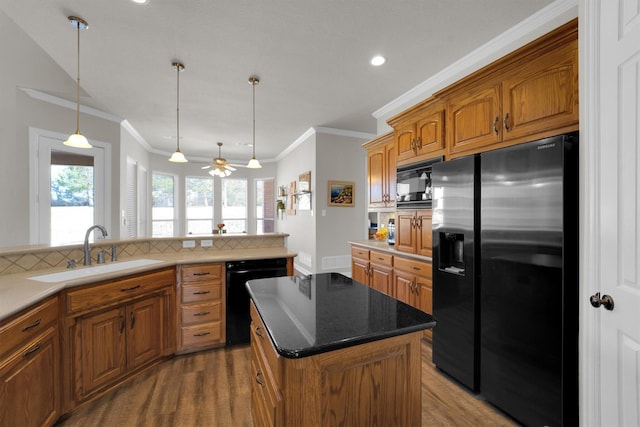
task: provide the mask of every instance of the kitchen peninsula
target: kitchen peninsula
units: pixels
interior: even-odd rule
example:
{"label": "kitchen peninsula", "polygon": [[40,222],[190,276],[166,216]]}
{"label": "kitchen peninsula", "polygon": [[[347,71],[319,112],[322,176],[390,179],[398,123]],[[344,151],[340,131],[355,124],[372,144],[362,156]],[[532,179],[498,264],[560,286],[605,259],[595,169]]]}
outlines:
{"label": "kitchen peninsula", "polygon": [[432,316],[340,274],[324,273],[302,277],[283,277],[248,281],[247,285],[252,301],[251,311],[252,329],[252,409],[254,420],[258,425],[303,425],[307,426],[334,425],[392,425],[421,426],[421,346],[422,331],[436,326]]}

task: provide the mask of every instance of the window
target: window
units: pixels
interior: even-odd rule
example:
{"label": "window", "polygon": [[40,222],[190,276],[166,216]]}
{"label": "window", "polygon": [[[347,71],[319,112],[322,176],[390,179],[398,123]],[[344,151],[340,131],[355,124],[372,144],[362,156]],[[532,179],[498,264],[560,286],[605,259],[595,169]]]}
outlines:
{"label": "window", "polygon": [[212,178],[202,177],[186,177],[186,229],[188,234],[211,234],[214,228],[213,217],[214,213],[213,202],[213,186],[214,182]]}
{"label": "window", "polygon": [[152,178],[152,236],[157,237],[166,237],[174,235],[174,229],[175,211],[174,207],[175,191],[175,178],[171,175],[154,172]]}
{"label": "window", "polygon": [[222,179],[222,220],[228,233],[246,233],[247,206],[247,180],[235,179]]}
{"label": "window", "polygon": [[256,233],[264,233],[273,232],[275,229],[275,204],[274,183],[274,179],[258,179],[256,182],[256,213]]}
{"label": "window", "polygon": [[30,235],[30,243],[56,245],[82,242],[87,229],[93,224],[110,225],[110,187],[105,171],[110,170],[110,144],[92,140],[93,148],[83,149],[64,146],[63,141],[69,136],[54,132],[30,127],[29,131],[30,205],[29,209]]}

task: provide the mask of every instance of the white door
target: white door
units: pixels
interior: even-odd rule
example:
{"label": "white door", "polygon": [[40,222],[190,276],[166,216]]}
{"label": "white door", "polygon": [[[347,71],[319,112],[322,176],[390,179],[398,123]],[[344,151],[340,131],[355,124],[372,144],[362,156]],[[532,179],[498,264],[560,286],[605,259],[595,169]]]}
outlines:
{"label": "white door", "polygon": [[[594,76],[591,80],[587,77],[587,87],[594,90],[579,102],[587,110],[582,117],[588,138],[582,146],[585,153],[585,171],[583,232],[582,279],[584,284],[581,303],[582,317],[582,350],[586,355],[581,366],[581,379],[585,398],[581,399],[582,425],[621,426],[640,426],[640,129],[640,3],[636,0],[585,0],[584,44],[592,47],[583,49],[586,72]],[[613,309],[591,307],[588,296],[597,292],[610,296],[614,303]]]}

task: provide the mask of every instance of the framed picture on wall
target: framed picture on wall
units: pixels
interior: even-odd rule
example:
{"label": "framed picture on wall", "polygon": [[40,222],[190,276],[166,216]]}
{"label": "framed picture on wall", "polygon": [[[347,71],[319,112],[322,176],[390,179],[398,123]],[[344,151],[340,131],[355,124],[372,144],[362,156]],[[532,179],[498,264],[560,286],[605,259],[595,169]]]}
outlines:
{"label": "framed picture on wall", "polygon": [[354,206],[355,198],[355,183],[347,181],[328,181],[328,206],[352,207]]}

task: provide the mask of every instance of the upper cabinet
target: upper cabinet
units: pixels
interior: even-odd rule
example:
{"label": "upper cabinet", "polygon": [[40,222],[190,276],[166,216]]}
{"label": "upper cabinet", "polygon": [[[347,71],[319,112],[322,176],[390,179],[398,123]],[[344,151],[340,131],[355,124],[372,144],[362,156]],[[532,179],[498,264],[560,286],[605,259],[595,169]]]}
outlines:
{"label": "upper cabinet", "polygon": [[388,122],[394,129],[395,153],[397,165],[403,165],[431,158],[445,154],[445,108],[442,102],[431,98],[392,118]]}
{"label": "upper cabinet", "polygon": [[452,85],[436,95],[447,102],[447,157],[452,158],[515,144],[577,129],[579,117],[578,102],[578,56],[577,23],[573,21]]}
{"label": "upper cabinet", "polygon": [[396,180],[396,167],[394,139],[391,132],[368,142],[363,145],[367,151],[368,180],[367,184],[369,208],[395,208]]}

